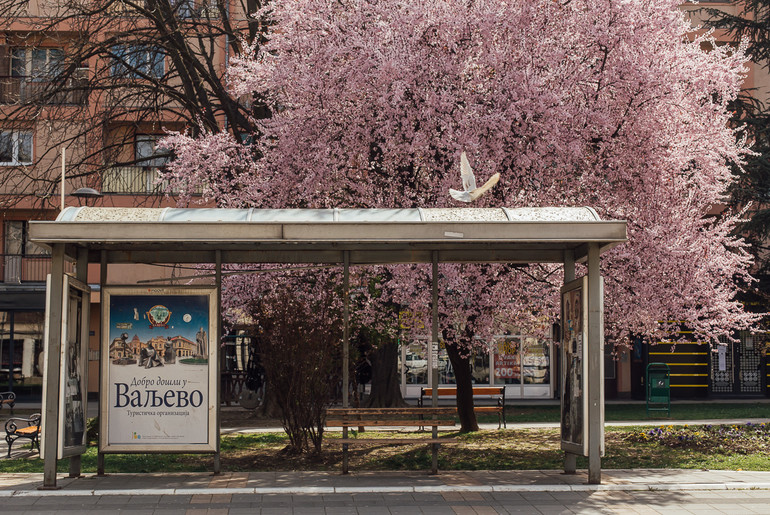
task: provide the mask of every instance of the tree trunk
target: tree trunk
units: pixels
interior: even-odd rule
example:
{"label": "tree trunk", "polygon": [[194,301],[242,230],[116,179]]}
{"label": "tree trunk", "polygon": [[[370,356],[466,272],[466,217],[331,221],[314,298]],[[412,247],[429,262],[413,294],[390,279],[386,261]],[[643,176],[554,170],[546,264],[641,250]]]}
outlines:
{"label": "tree trunk", "polygon": [[371,391],[367,407],[403,407],[408,405],[403,398],[400,388],[400,377],[398,373],[398,346],[396,341],[383,341],[378,347],[371,351],[369,355],[372,370]]}
{"label": "tree trunk", "polygon": [[456,344],[452,344],[446,343],[447,353],[455,374],[457,391],[456,400],[458,416],[461,424],[460,432],[471,432],[478,431],[479,427],[475,416],[473,396],[473,386],[470,362],[469,358],[461,356]]}

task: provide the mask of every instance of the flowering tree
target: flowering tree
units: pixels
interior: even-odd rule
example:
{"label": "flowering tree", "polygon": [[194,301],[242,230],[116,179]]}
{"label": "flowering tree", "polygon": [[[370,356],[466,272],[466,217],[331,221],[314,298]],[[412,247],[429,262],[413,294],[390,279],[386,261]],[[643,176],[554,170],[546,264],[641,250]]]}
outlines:
{"label": "flowering tree", "polygon": [[[464,149],[480,178],[501,172],[500,183],[473,207],[591,205],[606,219],[628,219],[629,243],[604,255],[606,333],[617,342],[632,332],[656,338],[668,336],[663,320],[687,320],[701,338],[714,338],[755,321],[734,299],[738,281],[749,282],[750,259],[743,242],[731,235],[735,216],[705,217],[720,204],[732,179],[728,164],[741,162],[743,151],[728,126],[727,103],[736,97],[744,72],[742,51],[714,45],[709,53],[701,49],[710,37],[693,35],[675,0],[535,0],[524,2],[433,0],[418,3],[399,0],[276,0],[260,13],[273,24],[266,44],[233,61],[229,80],[235,95],[257,94],[271,105],[273,117],[260,122],[260,138],[249,149],[224,133],[194,139],[178,134],[168,140],[180,157],[171,168],[172,179],[189,184],[190,178],[216,177],[230,161],[239,171],[225,187],[209,182],[211,195],[222,204],[268,207],[457,207],[447,189],[460,187],[459,156]],[[558,313],[557,287],[563,278],[553,267],[514,268],[501,265],[441,266],[441,331],[462,358],[479,339],[504,329],[507,320]],[[419,267],[394,268],[380,296],[428,312],[426,270]]]}

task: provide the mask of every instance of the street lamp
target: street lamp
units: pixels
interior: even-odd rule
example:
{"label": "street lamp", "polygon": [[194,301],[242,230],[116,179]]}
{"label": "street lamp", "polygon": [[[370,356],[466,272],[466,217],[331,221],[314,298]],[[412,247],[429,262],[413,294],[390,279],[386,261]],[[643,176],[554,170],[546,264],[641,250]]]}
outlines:
{"label": "street lamp", "polygon": [[81,187],[71,193],[70,195],[79,199],[84,199],[86,207],[88,204],[88,199],[94,199],[94,204],[96,199],[103,197],[103,194],[96,190],[92,188],[88,187]]}

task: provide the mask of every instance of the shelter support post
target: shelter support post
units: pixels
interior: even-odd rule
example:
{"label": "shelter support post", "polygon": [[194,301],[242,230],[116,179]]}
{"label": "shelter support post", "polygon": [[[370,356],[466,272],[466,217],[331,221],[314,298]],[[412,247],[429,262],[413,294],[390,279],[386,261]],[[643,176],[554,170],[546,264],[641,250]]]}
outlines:
{"label": "shelter support post", "polygon": [[216,368],[216,382],[217,386],[216,390],[217,394],[215,401],[215,422],[216,426],[215,445],[215,451],[213,463],[213,473],[218,476],[221,472],[221,384],[220,348],[222,340],[222,257],[221,250],[215,250],[215,257],[216,306],[217,318],[216,333],[213,339],[216,343],[214,346],[214,361]]}
{"label": "shelter support post", "polygon": [[[574,280],[576,275],[575,270],[575,258],[573,250],[564,250],[564,283],[566,284]],[[565,451],[564,460],[564,474],[575,474],[577,466],[577,455],[568,451]],[[564,392],[563,384],[561,386],[562,374],[559,374],[559,382],[558,387],[560,392]],[[559,355],[561,358],[564,354],[562,349],[560,349]],[[563,362],[559,365],[563,368],[567,365]],[[560,345],[564,345],[563,337]],[[561,399],[562,404],[565,399]],[[562,326],[562,335],[564,330]],[[562,325],[565,323],[562,320]]]}
{"label": "shelter support post", "polygon": [[[88,278],[88,248],[79,248],[78,251],[76,266],[76,278],[85,284],[87,284]],[[69,478],[81,477],[81,455],[77,455],[69,457]],[[88,319],[91,318],[84,314],[84,319]],[[82,358],[87,360],[87,355]]]}
{"label": "shelter support post", "polygon": [[604,428],[603,413],[603,391],[604,387],[603,354],[603,337],[602,310],[603,306],[600,270],[600,250],[598,243],[590,243],[588,247],[588,414],[588,484],[601,484],[601,452]]}
{"label": "shelter support post", "polygon": [[[350,255],[350,251],[343,251],[343,339],[342,402],[344,408],[349,407],[349,312],[350,308],[349,303],[349,277]],[[349,473],[348,452],[349,444],[343,444],[343,474]],[[348,435],[348,427],[343,425],[342,434],[343,439],[347,439]]]}
{"label": "shelter support post", "polygon": [[[103,326],[105,306],[103,300],[103,292],[106,285],[108,276],[107,271],[108,266],[107,261],[107,252],[103,249],[100,253],[100,310],[99,325],[100,329],[99,358],[99,380],[98,384],[102,385],[102,362],[105,358],[102,353],[102,347],[101,342],[104,338],[104,331],[108,329]],[[97,456],[97,476],[105,476],[105,470],[104,453],[101,452],[101,445],[99,445],[99,450]],[[101,396],[100,394],[98,408],[99,416],[99,420],[104,420],[104,407],[101,402]],[[99,439],[103,438],[100,432]]]}
{"label": "shelter support post", "polygon": [[[438,369],[437,365],[438,357],[438,277],[438,251],[433,250],[432,253],[432,315],[431,344],[431,367],[432,407],[438,407]],[[439,443],[431,443],[432,455],[432,474],[438,474],[438,462],[437,460]],[[434,425],[432,428],[432,437],[434,441],[438,436],[438,428]],[[434,416],[434,419],[438,417]]]}
{"label": "shelter support post", "polygon": [[53,244],[51,255],[51,271],[48,312],[45,314],[48,318],[48,337],[45,343],[48,362],[46,378],[46,407],[42,420],[44,444],[44,473],[42,489],[57,489],[56,472],[57,467],[58,447],[59,395],[60,386],[61,362],[60,355],[63,303],[62,304],[65,250],[63,244]]}

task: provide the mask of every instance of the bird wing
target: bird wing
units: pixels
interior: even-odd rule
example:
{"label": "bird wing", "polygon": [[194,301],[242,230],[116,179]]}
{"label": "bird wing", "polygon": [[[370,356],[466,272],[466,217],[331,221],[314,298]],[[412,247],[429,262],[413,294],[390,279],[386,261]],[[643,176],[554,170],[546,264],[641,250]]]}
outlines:
{"label": "bird wing", "polygon": [[471,191],[476,189],[476,184],[475,177],[471,168],[465,152],[463,151],[461,155],[461,175],[463,186],[464,191]]}
{"label": "bird wing", "polygon": [[500,178],[500,173],[495,173],[485,184],[480,187],[475,189],[469,193],[470,200],[474,200],[482,195],[496,185]]}
{"label": "bird wing", "polygon": [[462,202],[471,202],[471,197],[470,192],[466,191],[461,191],[455,190],[450,188],[449,191],[450,195],[455,199]]}

